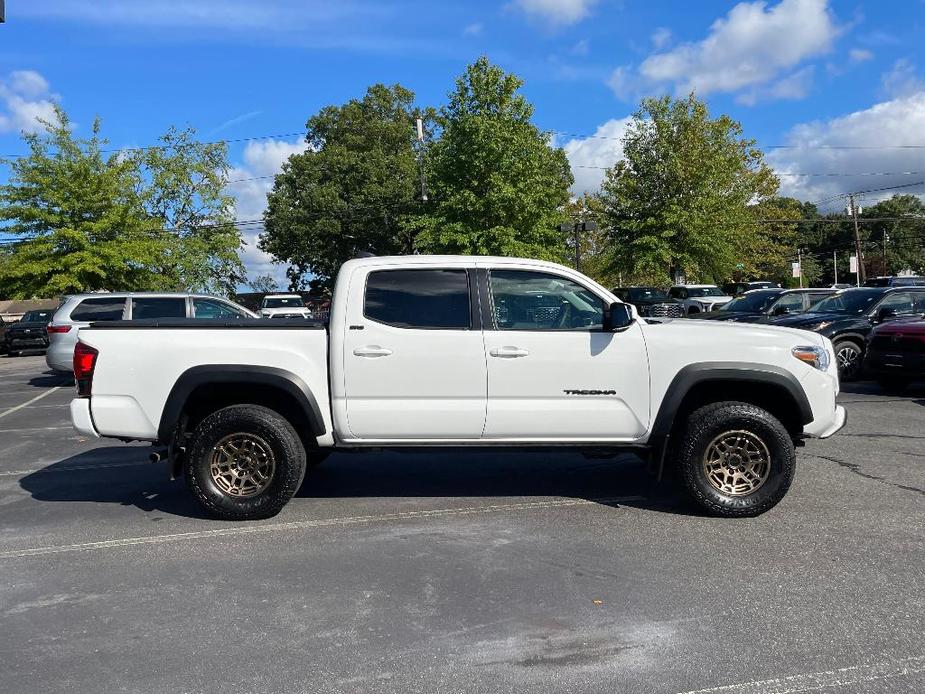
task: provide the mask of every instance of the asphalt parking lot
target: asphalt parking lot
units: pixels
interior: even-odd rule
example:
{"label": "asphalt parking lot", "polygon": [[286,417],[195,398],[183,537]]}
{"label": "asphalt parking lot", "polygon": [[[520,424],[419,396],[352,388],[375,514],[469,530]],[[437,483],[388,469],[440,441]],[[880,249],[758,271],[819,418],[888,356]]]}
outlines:
{"label": "asphalt parking lot", "polygon": [[309,475],[300,493],[277,518],[247,525],[203,519],[180,482],[169,482],[165,464],[147,463],[146,447],[81,438],[69,426],[70,384],[46,371],[41,355],[0,361],[0,692],[509,692],[513,691],[690,693],[925,692],[925,387],[889,398],[867,383],[847,387],[840,398],[849,410],[849,425],[838,437],[803,447],[795,486],[779,507],[756,519],[732,521],[701,517],[650,478],[637,458],[587,459],[578,453],[456,452],[337,454]]}

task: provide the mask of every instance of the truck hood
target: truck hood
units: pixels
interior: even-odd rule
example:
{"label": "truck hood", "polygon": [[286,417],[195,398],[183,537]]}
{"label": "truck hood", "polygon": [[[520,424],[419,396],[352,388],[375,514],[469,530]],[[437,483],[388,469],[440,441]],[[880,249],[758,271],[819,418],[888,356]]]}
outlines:
{"label": "truck hood", "polygon": [[750,346],[767,346],[791,347],[799,345],[812,345],[825,346],[826,340],[823,336],[804,330],[774,325],[758,324],[730,321],[694,320],[685,318],[660,321],[658,330],[647,330],[647,335],[657,336],[662,330],[674,340],[680,339],[702,348],[713,342],[728,342]]}

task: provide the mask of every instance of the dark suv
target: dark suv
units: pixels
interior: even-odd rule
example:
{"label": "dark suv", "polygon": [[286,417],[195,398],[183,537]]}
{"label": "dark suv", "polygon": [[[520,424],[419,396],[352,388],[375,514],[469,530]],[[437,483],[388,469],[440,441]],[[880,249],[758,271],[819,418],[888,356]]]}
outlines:
{"label": "dark suv", "polygon": [[897,287],[920,286],[925,287],[925,277],[917,276],[881,276],[865,280],[864,287]]}
{"label": "dark suv", "polygon": [[614,288],[612,292],[623,302],[633,305],[641,316],[652,317],[672,317],[676,318],[684,316],[684,307],[680,302],[669,296],[667,292],[656,287],[635,286]]}
{"label": "dark suv", "polygon": [[783,315],[803,313],[816,303],[836,292],[832,289],[816,289],[810,288],[789,290],[777,288],[775,289],[756,289],[739,296],[715,311],[692,315],[692,319],[701,320],[758,323],[770,322]]}
{"label": "dark suv", "polygon": [[48,339],[46,328],[54,313],[54,309],[40,309],[26,312],[19,321],[7,325],[2,339],[5,352],[12,356],[16,355],[25,350],[46,350],[48,345]]}
{"label": "dark suv", "polygon": [[866,339],[874,326],[901,317],[911,317],[925,314],[925,287],[873,288],[864,287],[840,290],[812,307],[811,311],[803,314],[781,317],[771,322],[777,325],[815,331],[833,340],[841,380],[851,380],[859,376],[865,349]]}

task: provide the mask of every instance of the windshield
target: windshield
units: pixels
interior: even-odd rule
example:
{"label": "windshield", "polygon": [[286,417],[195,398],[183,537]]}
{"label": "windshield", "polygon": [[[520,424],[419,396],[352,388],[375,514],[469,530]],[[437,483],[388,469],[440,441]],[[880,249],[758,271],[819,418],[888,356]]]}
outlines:
{"label": "windshield", "polygon": [[876,289],[862,289],[846,290],[835,294],[823,300],[812,306],[811,311],[818,313],[830,313],[861,314],[883,295],[883,291]]}
{"label": "windshield", "polygon": [[303,308],[304,306],[303,300],[299,297],[279,297],[275,298],[264,298],[263,307],[272,309],[279,308]]}
{"label": "windshield", "polygon": [[27,312],[21,317],[21,322],[49,322],[51,319],[52,311],[35,310]]}
{"label": "windshield", "polygon": [[629,302],[644,301],[670,301],[668,294],[660,289],[647,287],[638,287],[628,289]]}
{"label": "windshield", "polygon": [[722,290],[717,287],[688,287],[688,295],[691,297],[706,297],[717,296],[715,297],[725,296]]}
{"label": "windshield", "polygon": [[720,309],[724,311],[743,312],[761,312],[768,308],[781,293],[778,291],[755,291],[746,294],[734,299]]}

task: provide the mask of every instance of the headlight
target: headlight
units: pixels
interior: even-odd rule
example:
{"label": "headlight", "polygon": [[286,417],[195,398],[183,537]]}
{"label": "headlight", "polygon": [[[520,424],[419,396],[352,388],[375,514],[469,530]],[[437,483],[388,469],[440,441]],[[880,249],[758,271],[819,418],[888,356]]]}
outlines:
{"label": "headlight", "polygon": [[827,371],[830,363],[830,359],[828,351],[824,347],[816,346],[796,346],[791,351],[794,357],[815,368],[822,371]]}

